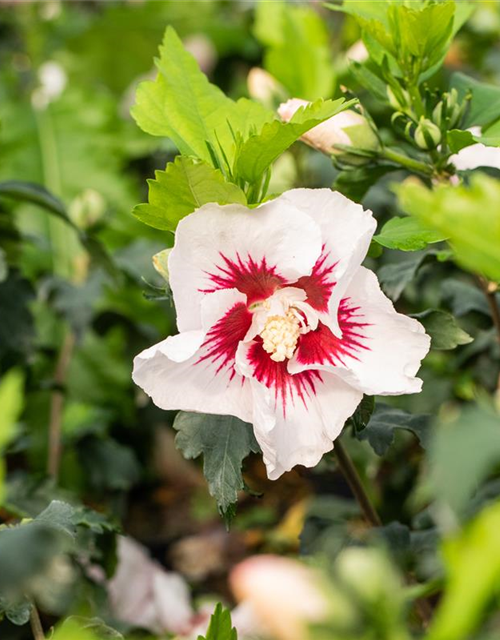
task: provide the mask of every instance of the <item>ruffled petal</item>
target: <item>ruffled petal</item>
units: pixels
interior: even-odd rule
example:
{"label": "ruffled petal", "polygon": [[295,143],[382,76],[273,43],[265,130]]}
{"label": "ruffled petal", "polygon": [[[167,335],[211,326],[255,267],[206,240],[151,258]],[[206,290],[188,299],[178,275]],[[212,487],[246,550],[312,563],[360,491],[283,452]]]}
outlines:
{"label": "ruffled petal", "polygon": [[245,421],[252,421],[251,394],[249,386],[234,368],[236,348],[250,327],[251,315],[247,309],[246,296],[233,289],[206,295],[202,307],[203,330],[190,331],[171,337],[139,354],[134,360],[133,379],[152,399],[157,406],[166,410],[194,411],[224,415],[234,415]]}
{"label": "ruffled petal", "polygon": [[316,331],[302,336],[293,359],[289,361],[288,370],[294,374],[310,370],[324,370],[332,372],[357,389],[369,395],[396,395],[420,392],[423,381],[415,377],[421,362],[430,349],[430,339],[418,321],[396,312],[392,303],[381,291],[376,275],[362,266],[351,281],[339,308],[339,322],[343,338],[338,338],[323,324]]}
{"label": "ruffled petal", "polygon": [[291,202],[314,219],[321,229],[323,245],[321,254],[316,262],[310,275],[299,279],[295,285],[304,288],[308,295],[308,302],[317,310],[326,314],[324,319],[336,334],[341,335],[336,320],[338,306],[351,279],[366,256],[376,225],[372,212],[355,203],[339,193],[326,189],[294,189],[283,194],[282,199]]}
{"label": "ruffled petal", "polygon": [[237,370],[248,377],[252,391],[253,409],[252,421],[256,438],[261,447],[269,478],[274,480],[298,464],[311,468],[319,462],[323,454],[333,448],[333,441],[340,433],[347,419],[352,415],[364,395],[333,374],[308,370],[293,376],[288,373],[286,362],[274,362],[263,349],[258,339],[250,343],[241,343],[236,355]]}
{"label": "ruffled petal", "polygon": [[177,313],[177,323],[180,331],[200,329],[200,303],[205,294],[222,289],[235,288],[246,295],[249,303],[269,297],[277,287],[310,273],[321,252],[321,232],[318,225],[289,200],[278,198],[252,210],[240,205],[227,205],[207,204],[181,221],[177,228],[175,245],[169,257],[169,267],[170,281]]}

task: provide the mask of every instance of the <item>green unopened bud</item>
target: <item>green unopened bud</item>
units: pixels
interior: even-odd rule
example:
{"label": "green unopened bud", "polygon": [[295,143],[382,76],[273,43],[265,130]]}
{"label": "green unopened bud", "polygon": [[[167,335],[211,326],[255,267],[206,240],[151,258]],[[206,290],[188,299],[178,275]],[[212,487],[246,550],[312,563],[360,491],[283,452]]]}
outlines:
{"label": "green unopened bud", "polygon": [[152,261],[155,269],[162,277],[168,284],[169,278],[168,259],[172,249],[170,248],[161,251],[153,256]]}
{"label": "green unopened bud", "polygon": [[436,106],[433,111],[432,116],[432,118],[435,124],[439,127],[441,127],[443,114],[443,103],[441,100]]}
{"label": "green unopened bud", "polygon": [[81,229],[88,229],[98,222],[103,216],[106,210],[106,201],[101,193],[93,189],[85,189],[70,203],[69,210],[69,216],[74,223]]}
{"label": "green unopened bud", "polygon": [[415,143],[422,149],[429,150],[435,149],[441,141],[441,132],[438,126],[429,119],[422,117],[416,130],[414,135]]}
{"label": "green unopened bud", "polygon": [[387,93],[389,104],[397,111],[404,111],[410,106],[411,102],[410,96],[408,92],[400,87],[394,89],[389,86],[387,88]]}

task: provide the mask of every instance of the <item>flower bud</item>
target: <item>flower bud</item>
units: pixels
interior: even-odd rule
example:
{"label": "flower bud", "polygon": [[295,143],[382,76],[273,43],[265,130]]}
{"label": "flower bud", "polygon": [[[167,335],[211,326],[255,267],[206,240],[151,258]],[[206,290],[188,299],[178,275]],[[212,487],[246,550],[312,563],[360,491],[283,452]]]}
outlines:
{"label": "flower bud", "polygon": [[408,92],[400,87],[395,90],[389,86],[387,86],[387,95],[389,103],[396,111],[404,111],[410,106],[411,102],[410,96]]}
{"label": "flower bud", "polygon": [[282,87],[274,77],[266,71],[258,67],[254,67],[250,71],[247,78],[247,84],[250,97],[274,109],[279,99],[283,99],[285,93]]}
{"label": "flower bud", "polygon": [[153,266],[155,269],[162,277],[168,284],[169,278],[168,259],[172,249],[170,248],[161,251],[152,256],[152,260]]}
{"label": "flower bud", "polygon": [[422,116],[415,132],[414,137],[416,143],[422,150],[431,150],[436,148],[441,141],[441,132],[438,126],[428,119],[423,117]]}
{"label": "flower bud", "polygon": [[76,226],[82,229],[88,229],[98,222],[104,215],[106,208],[106,201],[101,193],[93,189],[86,189],[73,199],[69,207],[69,216]]}
{"label": "flower bud", "polygon": [[[302,141],[328,155],[345,156],[346,152],[337,148],[337,145],[350,146],[365,150],[376,150],[379,145],[378,139],[366,118],[358,112],[351,110],[346,110],[335,115],[308,131],[301,137]],[[283,121],[288,122],[299,108],[308,106],[310,103],[304,100],[292,99],[280,105],[278,113]]]}

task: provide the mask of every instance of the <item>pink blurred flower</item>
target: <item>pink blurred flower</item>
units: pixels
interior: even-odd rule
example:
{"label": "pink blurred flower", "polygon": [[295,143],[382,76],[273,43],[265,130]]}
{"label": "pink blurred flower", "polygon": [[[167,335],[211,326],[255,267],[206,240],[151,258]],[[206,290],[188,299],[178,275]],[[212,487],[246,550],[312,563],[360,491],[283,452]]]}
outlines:
{"label": "pink blurred flower", "polygon": [[330,613],[330,605],[321,576],[311,569],[296,561],[277,556],[264,555],[252,557],[244,561],[233,570],[230,578],[232,589],[237,599],[246,603],[253,611],[265,630],[278,640],[306,640],[309,636],[307,628],[309,624],[325,621]]}

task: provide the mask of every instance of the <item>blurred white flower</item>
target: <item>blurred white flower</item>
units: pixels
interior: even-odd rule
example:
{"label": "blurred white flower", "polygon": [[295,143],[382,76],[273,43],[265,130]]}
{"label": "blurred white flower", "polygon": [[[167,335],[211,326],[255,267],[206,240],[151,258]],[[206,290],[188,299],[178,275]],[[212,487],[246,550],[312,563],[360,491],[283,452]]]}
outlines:
{"label": "blurred white flower", "polygon": [[66,73],[61,65],[54,61],[47,61],[40,66],[38,71],[39,87],[32,93],[32,102],[34,107],[40,109],[46,108],[47,105],[55,100],[61,95],[65,88],[67,83],[67,77]]}
{"label": "blurred white flower", "polygon": [[268,106],[273,106],[273,102],[279,98],[283,99],[284,95],[284,89],[273,76],[263,69],[257,67],[253,67],[248,74],[247,81],[248,90],[250,97],[263,103]]}
{"label": "blurred white flower", "polygon": [[151,559],[146,549],[129,537],[120,537],[118,545],[118,566],[115,574],[108,584],[108,591],[113,614],[120,620],[155,633],[163,633],[167,632],[180,634],[189,632],[196,620],[187,583],[179,574],[168,572],[158,563]]}
{"label": "blurred white flower", "polygon": [[358,40],[347,50],[346,54],[346,58],[350,61],[362,63],[368,59],[369,54],[363,41],[362,40]]}

